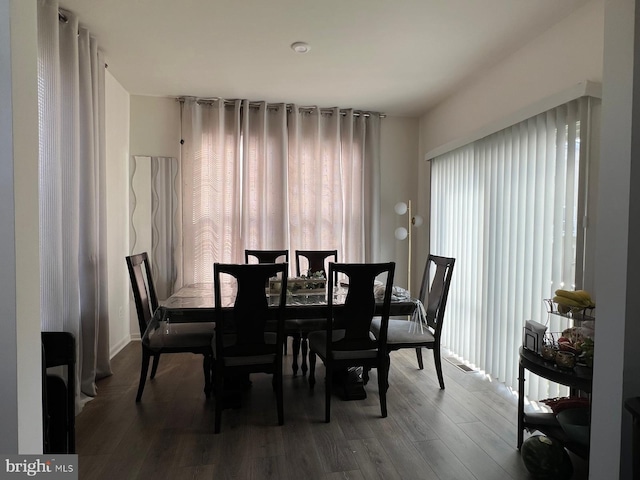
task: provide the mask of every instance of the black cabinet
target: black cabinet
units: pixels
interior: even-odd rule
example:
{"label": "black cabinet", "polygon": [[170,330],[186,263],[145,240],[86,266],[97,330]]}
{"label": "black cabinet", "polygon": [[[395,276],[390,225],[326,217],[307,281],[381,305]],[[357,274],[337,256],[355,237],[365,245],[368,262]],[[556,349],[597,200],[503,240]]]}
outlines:
{"label": "black cabinet", "polygon": [[[42,332],[43,360],[43,449],[44,453],[56,453],[71,454],[76,453],[75,440],[75,376],[76,354],[75,337],[69,332]],[[46,369],[60,366],[65,367],[66,380],[57,375],[47,374]]]}

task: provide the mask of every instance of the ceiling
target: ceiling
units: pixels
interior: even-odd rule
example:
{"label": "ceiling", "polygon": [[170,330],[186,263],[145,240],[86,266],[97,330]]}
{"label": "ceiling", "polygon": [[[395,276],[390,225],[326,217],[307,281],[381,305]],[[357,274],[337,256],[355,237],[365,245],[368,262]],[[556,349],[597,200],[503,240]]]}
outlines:
{"label": "ceiling", "polygon": [[[396,116],[419,116],[482,71],[515,51],[581,6],[589,0],[198,0],[60,0],[60,7],[73,11],[97,39],[106,59],[109,71],[131,95],[182,96],[237,98],[376,111]],[[289,46],[296,41],[306,41],[312,48],[307,54],[295,54]]]}

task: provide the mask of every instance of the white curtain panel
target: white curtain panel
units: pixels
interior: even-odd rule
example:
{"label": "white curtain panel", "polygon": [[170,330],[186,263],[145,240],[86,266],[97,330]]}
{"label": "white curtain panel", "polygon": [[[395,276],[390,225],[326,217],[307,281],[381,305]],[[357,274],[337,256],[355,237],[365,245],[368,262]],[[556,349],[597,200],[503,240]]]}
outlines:
{"label": "white curtain panel", "polygon": [[[586,154],[588,103],[583,97],[432,160],[431,171],[431,247],[433,254],[456,257],[456,270],[453,276],[443,331],[443,344],[490,375],[513,387],[517,385],[519,348],[522,342],[522,328],[528,318],[545,324],[549,318],[548,331],[558,332],[567,327],[567,319],[547,315],[543,299],[552,298],[557,288],[573,289],[580,286],[582,258],[576,258],[576,251],[582,252],[583,232],[578,222],[578,211],[584,211],[583,200],[579,194],[586,177],[580,168]],[[564,388],[533,375],[527,375],[526,394],[530,399],[540,399],[567,393]]]}
{"label": "white curtain panel", "polygon": [[183,241],[183,283],[213,282],[213,262],[232,263],[244,262],[241,235],[241,140],[241,101],[227,102],[220,100],[204,102],[186,98],[183,107],[183,144],[181,156],[183,187],[182,217]]}
{"label": "white curtain panel", "polygon": [[[68,331],[75,335],[78,350],[77,373],[79,390],[90,397],[96,394],[95,379],[111,374],[109,360],[107,298],[104,114],[104,61],[95,41],[72,13],[66,11],[67,22],[58,21],[58,1],[38,0],[38,51],[40,150],[40,239],[42,327],[44,331]],[[79,395],[77,405],[82,406]]]}
{"label": "white curtain panel", "polygon": [[380,169],[379,164],[380,116],[376,114],[361,114],[348,110],[311,108],[243,101],[199,100],[187,98],[183,106],[183,144],[182,155],[183,193],[183,261],[184,284],[211,280],[213,262],[244,262],[243,249],[338,249],[341,261],[359,262],[375,260],[378,254]]}
{"label": "white curtain panel", "polygon": [[356,115],[353,110],[340,110],[336,108],[331,111],[293,107],[289,116],[289,171],[290,233],[291,249],[338,249],[340,261],[351,262],[375,261],[379,251],[379,141],[380,127],[378,115]]}
{"label": "white curtain panel", "polygon": [[241,212],[242,224],[241,241],[242,245],[241,254],[246,249],[289,249],[289,234],[287,182],[287,160],[288,156],[287,141],[287,125],[286,106],[282,104],[276,105],[268,105],[263,102],[256,103],[249,107],[249,103],[246,99],[243,103],[242,154],[242,170],[241,174],[242,196]]}

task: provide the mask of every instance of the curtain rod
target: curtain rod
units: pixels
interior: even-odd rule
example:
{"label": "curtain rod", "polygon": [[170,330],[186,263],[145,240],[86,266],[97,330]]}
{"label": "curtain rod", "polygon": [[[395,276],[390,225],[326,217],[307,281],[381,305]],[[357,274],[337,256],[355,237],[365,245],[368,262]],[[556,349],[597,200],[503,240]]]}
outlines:
{"label": "curtain rod", "polygon": [[[267,109],[277,109],[283,106],[290,112],[292,111],[294,105],[283,103],[278,104],[272,103],[260,102],[251,101],[248,106],[251,108],[259,108],[264,103],[266,104]],[[206,99],[204,98],[195,100],[197,104],[206,105],[210,105],[217,101],[224,101],[226,107],[234,105],[234,100],[224,100],[220,98],[210,98]],[[321,113],[333,113],[334,109],[332,108],[325,108],[314,106],[303,106],[298,108],[303,111],[310,112],[316,110],[320,110]],[[354,116],[359,116],[368,117],[373,114],[377,114],[377,112],[367,112],[354,110]],[[184,103],[186,99],[191,97],[178,97],[175,99],[181,103]],[[346,109],[339,109],[340,114],[344,116],[347,114]],[[380,118],[386,118],[386,114],[378,114]]]}
{"label": "curtain rod", "polygon": [[[69,22],[69,19],[67,15],[62,9],[58,9],[58,16],[59,22],[64,23],[66,23],[65,24]],[[108,63],[107,65],[106,61],[104,65],[105,69],[108,68]]]}

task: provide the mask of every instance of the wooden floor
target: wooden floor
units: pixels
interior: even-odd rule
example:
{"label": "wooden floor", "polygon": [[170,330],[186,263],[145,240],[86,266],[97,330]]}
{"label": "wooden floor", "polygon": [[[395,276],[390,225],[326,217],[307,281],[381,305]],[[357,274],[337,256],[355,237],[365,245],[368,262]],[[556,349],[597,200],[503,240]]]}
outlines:
{"label": "wooden floor", "polygon": [[[346,401],[333,397],[331,424],[324,423],[324,385],[319,381],[314,393],[310,392],[305,377],[292,375],[290,367],[291,355],[285,356],[285,426],[278,426],[275,401],[270,376],[252,375],[252,387],[244,394],[241,409],[223,411],[222,434],[213,434],[214,401],[205,399],[202,390],[202,357],[189,354],[175,354],[163,356],[156,378],[147,383],[141,403],[135,403],[140,363],[140,345],[134,341],[112,360],[113,376],[98,382],[98,396],[87,404],[76,420],[80,479],[177,479],[385,479],[484,479],[489,480],[530,478],[516,448],[516,397],[500,383],[490,381],[477,373],[467,373],[443,360],[446,390],[439,389],[430,351],[425,351],[425,370],[418,370],[414,351],[392,352],[387,418],[380,417],[376,372],[372,371],[366,400]],[[575,478],[586,478],[583,465],[576,465]],[[321,378],[325,375],[321,365],[316,373]]]}

